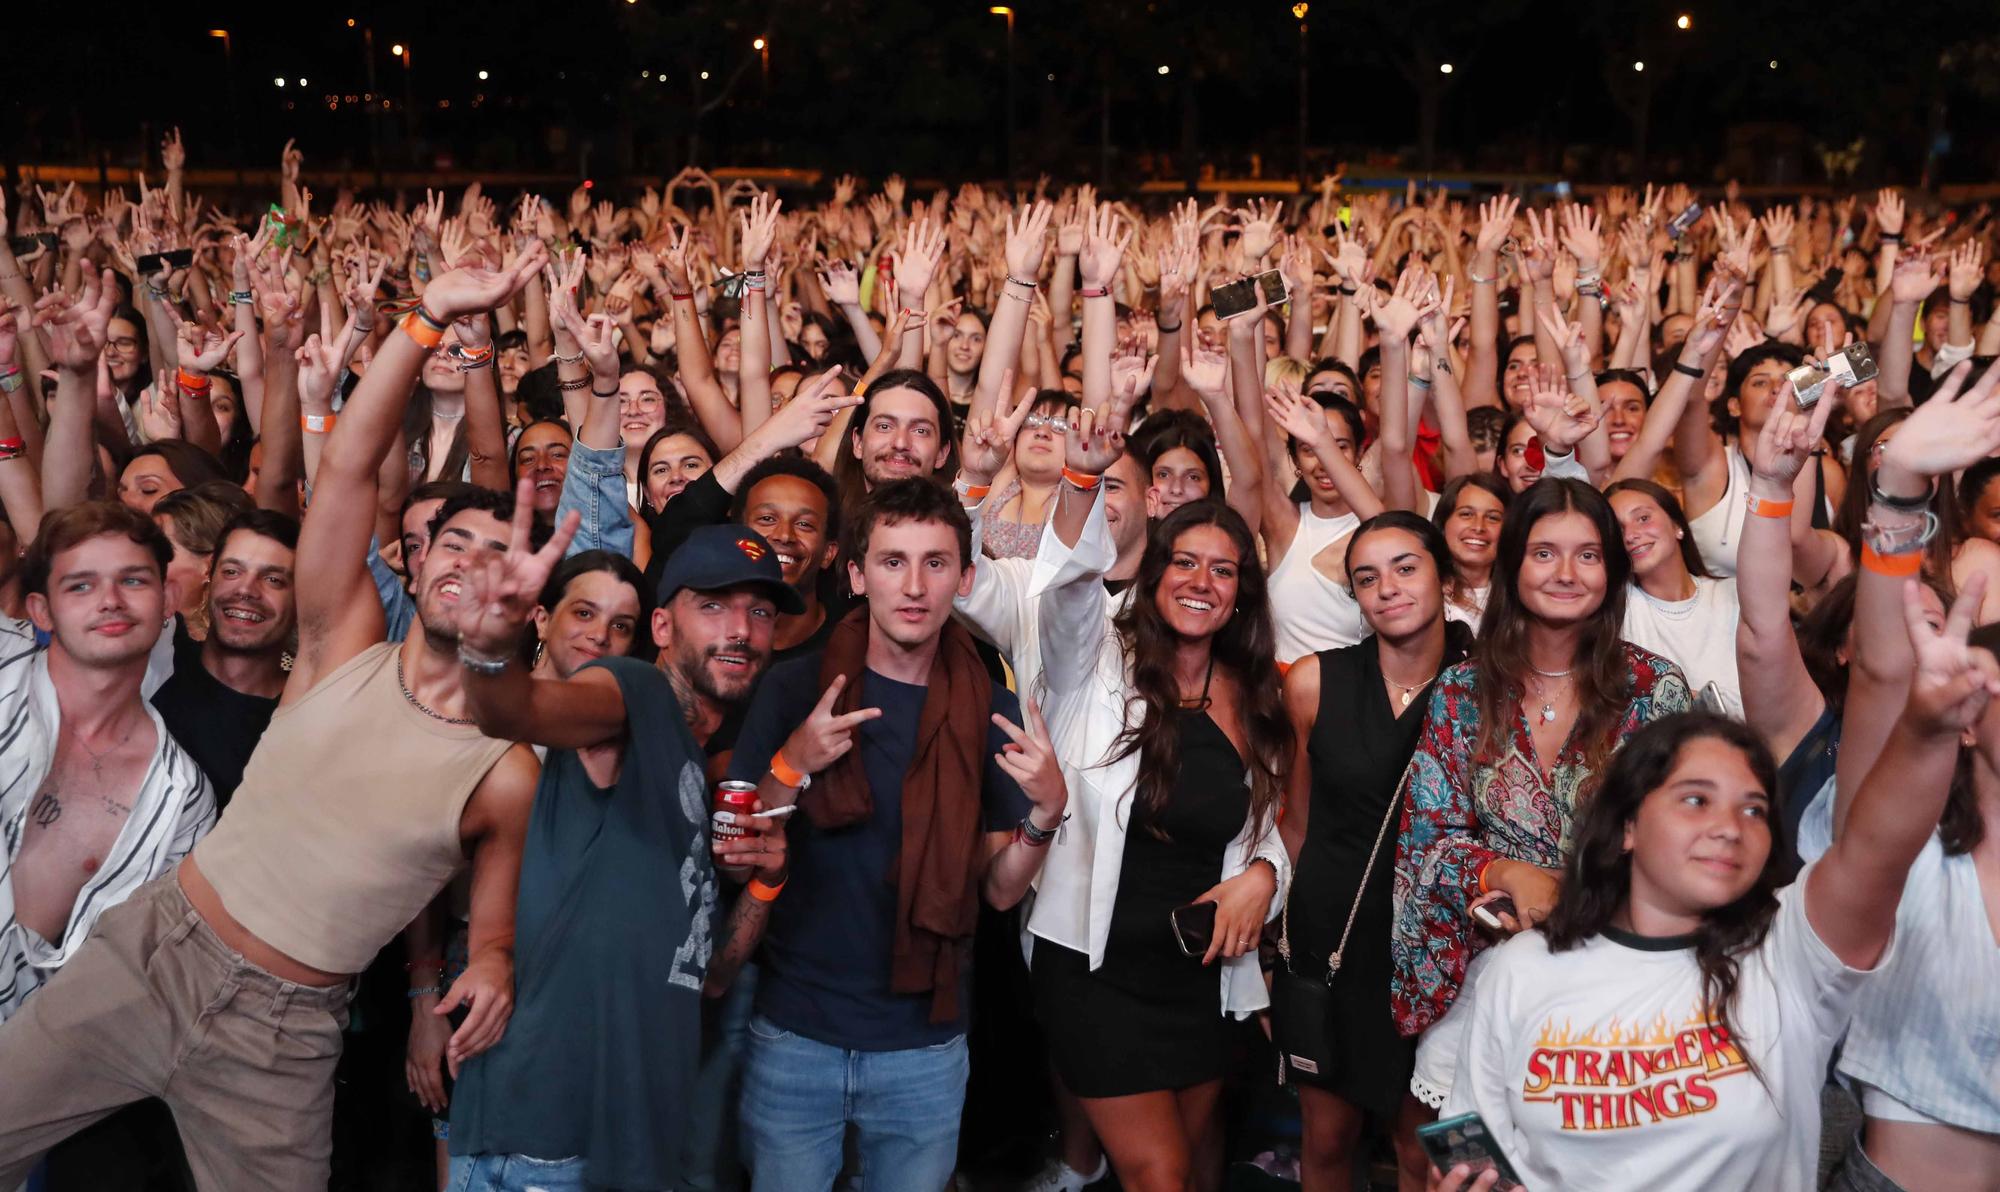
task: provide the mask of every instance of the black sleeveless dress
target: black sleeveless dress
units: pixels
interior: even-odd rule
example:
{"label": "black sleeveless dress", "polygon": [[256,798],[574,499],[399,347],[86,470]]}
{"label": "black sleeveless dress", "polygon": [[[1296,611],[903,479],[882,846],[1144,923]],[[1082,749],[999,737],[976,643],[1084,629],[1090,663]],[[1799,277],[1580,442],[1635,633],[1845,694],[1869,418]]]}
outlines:
{"label": "black sleeveless dress", "polygon": [[[1319,653],[1320,705],[1307,742],[1312,782],[1307,827],[1290,892],[1289,923],[1293,970],[1302,976],[1323,977],[1355,901],[1371,846],[1382,837],[1333,989],[1331,1035],[1336,1053],[1332,1070],[1315,1076],[1292,1070],[1288,1078],[1323,1088],[1383,1119],[1392,1119],[1409,1087],[1416,1041],[1399,1036],[1390,1011],[1392,888],[1398,825],[1380,831],[1422,731],[1434,679],[1414,695],[1406,708],[1391,707],[1380,666],[1377,639],[1372,635],[1353,646]],[[1472,641],[1470,628],[1448,621],[1441,671],[1463,660]]]}
{"label": "black sleeveless dress", "polygon": [[1180,768],[1167,805],[1155,812],[1127,798],[1118,813],[1130,816],[1104,962],[1090,972],[1087,955],[1038,938],[1033,947],[1033,978],[1038,1014],[1047,1031],[1056,1068],[1070,1092],[1083,1097],[1109,1097],[1183,1088],[1222,1078],[1234,1022],[1221,1012],[1222,962],[1206,966],[1181,952],[1171,926],[1171,912],[1205,894],[1221,880],[1225,849],[1242,831],[1250,807],[1244,764],[1227,736],[1201,708],[1180,711]]}

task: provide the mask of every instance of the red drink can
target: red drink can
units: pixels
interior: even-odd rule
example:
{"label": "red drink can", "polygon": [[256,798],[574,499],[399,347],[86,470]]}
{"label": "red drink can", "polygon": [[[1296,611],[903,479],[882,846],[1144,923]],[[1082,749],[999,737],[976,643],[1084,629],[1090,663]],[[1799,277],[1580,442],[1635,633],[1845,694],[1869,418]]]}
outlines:
{"label": "red drink can", "polygon": [[[718,784],[715,795],[714,808],[717,813],[728,812],[744,816],[749,815],[756,801],[757,784],[744,781],[725,781]],[[737,839],[745,835],[747,831],[739,824],[716,818],[711,823],[713,835],[718,839]]]}

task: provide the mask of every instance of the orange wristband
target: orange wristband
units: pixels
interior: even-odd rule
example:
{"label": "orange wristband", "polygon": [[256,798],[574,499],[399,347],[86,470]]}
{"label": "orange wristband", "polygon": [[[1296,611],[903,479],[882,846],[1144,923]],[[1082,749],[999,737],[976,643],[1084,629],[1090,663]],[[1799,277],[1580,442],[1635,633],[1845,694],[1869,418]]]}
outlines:
{"label": "orange wristband", "polygon": [[443,339],[443,330],[432,326],[419,317],[413,310],[402,322],[401,327],[413,340],[426,350],[435,350]]}
{"label": "orange wristband", "polygon": [[769,766],[770,772],[783,786],[797,788],[803,783],[805,775],[788,762],[781,749],[772,756]]}
{"label": "orange wristband", "polygon": [[1487,883],[1487,874],[1493,861],[1489,860],[1479,868],[1477,879],[1478,890],[1482,895],[1492,893]]}
{"label": "orange wristband", "polygon": [[1749,513],[1753,516],[1777,519],[1790,517],[1794,509],[1794,500],[1776,501],[1761,499],[1751,494],[1747,499]]}
{"label": "orange wristband", "polygon": [[753,898],[760,902],[769,903],[775,901],[786,884],[782,882],[774,886],[765,883],[760,879],[753,878],[747,885],[747,893]]}
{"label": "orange wristband", "polygon": [[983,501],[989,494],[991,490],[991,485],[966,485],[960,489],[961,496],[968,501]]}
{"label": "orange wristband", "polygon": [[1862,548],[1860,561],[1863,568],[1878,575],[1897,578],[1916,577],[1921,570],[1924,555],[1921,550],[1892,555],[1880,555],[1864,543]]}
{"label": "orange wristband", "polygon": [[319,434],[330,433],[336,422],[338,414],[321,415],[313,414],[301,414],[300,423],[302,431],[306,433]]}
{"label": "orange wristband", "polygon": [[1062,478],[1075,488],[1086,491],[1094,490],[1101,482],[1101,476],[1091,475],[1076,472],[1066,466],[1062,471]]}

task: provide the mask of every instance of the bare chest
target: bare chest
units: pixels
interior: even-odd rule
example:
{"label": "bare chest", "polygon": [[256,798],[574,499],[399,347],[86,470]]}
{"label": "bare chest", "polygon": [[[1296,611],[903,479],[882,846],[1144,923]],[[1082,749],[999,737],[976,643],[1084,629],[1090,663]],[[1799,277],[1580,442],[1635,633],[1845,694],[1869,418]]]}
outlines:
{"label": "bare chest", "polygon": [[10,871],[17,919],[52,943],[60,940],[78,893],[104,865],[133,811],[154,748],[151,727],[102,755],[94,755],[64,736],[51,769],[30,802],[23,826],[21,845]]}

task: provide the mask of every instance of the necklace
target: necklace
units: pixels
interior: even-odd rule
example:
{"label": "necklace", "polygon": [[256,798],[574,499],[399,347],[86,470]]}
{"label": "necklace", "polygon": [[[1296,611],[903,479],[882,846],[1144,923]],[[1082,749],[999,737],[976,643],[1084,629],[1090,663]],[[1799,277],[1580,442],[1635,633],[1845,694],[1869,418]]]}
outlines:
{"label": "necklace", "polygon": [[1211,704],[1210,689],[1216,661],[1212,650],[1200,696],[1191,701],[1185,697],[1181,698],[1180,705],[1183,710],[1206,710]]}
{"label": "necklace", "polygon": [[1415,684],[1406,685],[1390,676],[1383,670],[1383,676],[1390,685],[1398,689],[1401,694],[1399,708],[1406,709],[1410,704],[1416,693],[1431,682],[1435,678],[1436,672]]}
{"label": "necklace", "polygon": [[89,756],[92,773],[97,781],[102,782],[105,758],[125,746],[130,740],[136,728],[136,722],[129,726],[122,737],[110,745],[101,753],[91,748],[74,728],[67,725],[72,742]]}
{"label": "necklace", "polygon": [[[1551,723],[1555,721],[1557,714],[1553,699],[1544,699],[1540,706],[1539,712],[1540,718],[1544,723]],[[1551,679],[1561,679],[1567,677],[1571,672],[1570,668],[1557,672],[1544,671],[1531,666],[1531,670],[1538,676]],[[1537,683],[1536,686],[1539,693],[1541,684]]]}
{"label": "necklace", "polygon": [[449,725],[469,725],[475,722],[470,718],[454,718],[445,716],[421,702],[407,685],[401,652],[398,651],[396,662],[397,679],[403,696],[409,704],[434,719]]}

